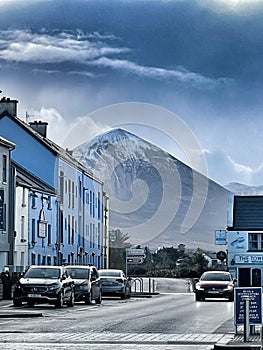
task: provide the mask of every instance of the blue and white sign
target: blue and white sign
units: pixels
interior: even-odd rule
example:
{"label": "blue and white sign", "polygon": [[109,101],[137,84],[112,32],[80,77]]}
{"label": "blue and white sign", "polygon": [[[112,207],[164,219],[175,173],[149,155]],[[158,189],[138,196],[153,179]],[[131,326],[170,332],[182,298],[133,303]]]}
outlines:
{"label": "blue and white sign", "polygon": [[234,291],[234,298],[235,320],[235,325],[244,324],[244,303],[243,296],[249,296],[250,300],[249,301],[249,325],[256,325],[262,323],[262,287],[237,287]]}
{"label": "blue and white sign", "polygon": [[227,243],[227,235],[226,230],[215,230],[215,244],[218,245],[226,245]]}

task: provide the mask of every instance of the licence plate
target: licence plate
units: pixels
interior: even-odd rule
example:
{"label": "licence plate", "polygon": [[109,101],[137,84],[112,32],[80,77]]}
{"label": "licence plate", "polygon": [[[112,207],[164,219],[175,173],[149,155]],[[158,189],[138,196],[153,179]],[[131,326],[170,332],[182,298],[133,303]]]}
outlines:
{"label": "licence plate", "polygon": [[214,290],[216,291],[208,291],[208,293],[213,294],[218,294],[220,292],[218,291]]}
{"label": "licence plate", "polygon": [[31,298],[41,298],[41,294],[28,294],[28,297]]}

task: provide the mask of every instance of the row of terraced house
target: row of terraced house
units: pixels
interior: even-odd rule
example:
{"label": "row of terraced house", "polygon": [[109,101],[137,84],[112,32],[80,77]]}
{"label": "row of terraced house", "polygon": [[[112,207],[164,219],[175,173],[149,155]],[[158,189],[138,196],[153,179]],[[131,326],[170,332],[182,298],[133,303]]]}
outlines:
{"label": "row of terraced house", "polygon": [[3,97],[0,101],[0,271],[23,272],[30,265],[93,264],[99,268],[108,267],[108,220],[109,200],[103,189],[103,183],[92,175],[84,166],[74,159],[69,151],[62,148],[47,138],[47,132],[48,122],[36,121],[28,123],[18,118],[17,111],[18,101]]}

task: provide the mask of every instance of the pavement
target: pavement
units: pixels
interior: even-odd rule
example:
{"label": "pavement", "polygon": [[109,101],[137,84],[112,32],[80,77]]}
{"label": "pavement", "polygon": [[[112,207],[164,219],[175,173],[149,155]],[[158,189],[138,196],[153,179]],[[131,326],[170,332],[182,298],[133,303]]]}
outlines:
{"label": "pavement", "polygon": [[[196,334],[189,333],[187,334],[174,334],[152,333],[122,333],[100,332],[66,333],[61,333],[54,335],[54,333],[30,333],[30,337],[25,340],[25,333],[21,331],[17,333],[10,340],[10,330],[1,328],[0,332],[0,343],[32,343],[58,343],[63,340],[63,342],[83,344],[108,344],[127,344],[158,345],[185,345],[208,345],[213,346],[213,350],[226,349],[263,350],[263,343],[261,337],[261,327],[257,326],[254,330],[254,334],[250,334],[248,341],[244,341],[243,327],[239,326],[237,330],[237,335],[233,332],[226,333]],[[15,318],[38,317],[43,317],[43,313],[32,310],[25,310],[17,308],[12,308],[12,300],[0,300],[0,318]]]}

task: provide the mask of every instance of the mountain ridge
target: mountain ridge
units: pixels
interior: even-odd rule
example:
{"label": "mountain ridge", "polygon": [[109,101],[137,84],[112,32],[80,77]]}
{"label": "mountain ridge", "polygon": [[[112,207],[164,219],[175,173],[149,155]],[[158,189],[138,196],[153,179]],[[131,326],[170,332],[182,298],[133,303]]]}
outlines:
{"label": "mountain ridge", "polygon": [[74,157],[87,167],[89,171],[101,179],[105,184],[106,192],[110,194],[110,228],[118,228],[130,234],[131,244],[146,244],[150,247],[156,248],[160,246],[176,246],[181,243],[193,248],[215,249],[214,230],[227,227],[228,190],[194,170],[157,146],[123,129],[111,129],[111,130],[96,136],[91,140],[77,147],[73,151]]}

